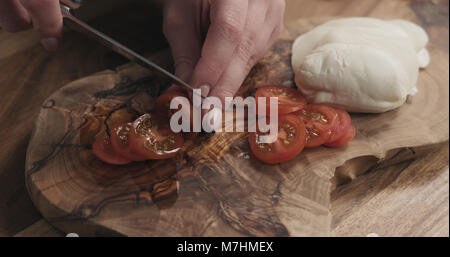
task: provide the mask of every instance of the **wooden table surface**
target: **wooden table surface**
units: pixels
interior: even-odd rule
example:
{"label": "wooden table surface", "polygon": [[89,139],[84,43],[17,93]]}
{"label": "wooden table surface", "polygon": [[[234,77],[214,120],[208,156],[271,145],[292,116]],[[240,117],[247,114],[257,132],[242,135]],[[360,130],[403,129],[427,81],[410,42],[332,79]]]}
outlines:
{"label": "wooden table surface", "polygon": [[[64,234],[49,225],[36,210],[29,197],[24,182],[24,166],[26,149],[35,118],[42,103],[52,92],[71,81],[105,69],[111,69],[126,62],[126,60],[78,34],[70,32],[65,33],[65,39],[60,50],[55,53],[47,53],[39,44],[34,32],[30,31],[14,34],[8,34],[0,29],[0,101],[2,105],[0,112],[0,140],[3,146],[0,155],[0,236],[60,236]],[[449,236],[449,147],[448,142],[437,151],[429,154],[425,157],[385,168],[370,171],[348,184],[338,187],[332,194],[333,231],[336,236],[365,236],[370,233],[376,233],[381,236]],[[370,16],[382,18],[404,17],[417,22],[426,28],[432,40],[449,50],[449,0],[421,1],[387,0],[289,0],[285,21],[301,17],[307,18],[321,16]],[[151,4],[141,3],[120,8],[121,23],[117,22],[118,12],[114,11],[92,20],[93,25],[141,52],[148,54],[168,48],[161,31],[161,18],[159,9]]]}

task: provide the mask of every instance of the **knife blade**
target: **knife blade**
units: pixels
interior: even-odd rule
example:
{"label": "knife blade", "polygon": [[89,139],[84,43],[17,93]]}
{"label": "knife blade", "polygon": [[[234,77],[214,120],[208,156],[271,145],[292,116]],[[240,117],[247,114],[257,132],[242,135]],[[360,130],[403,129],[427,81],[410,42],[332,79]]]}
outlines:
{"label": "knife blade", "polygon": [[[149,70],[153,69],[163,74],[172,80],[176,84],[180,85],[190,90],[195,94],[194,88],[181,79],[160,66],[115,40],[103,33],[95,29],[89,25],[77,18],[73,15],[69,6],[63,3],[60,3],[64,24],[68,27],[74,30],[84,34],[88,36],[112,50],[117,53]],[[199,94],[204,100],[205,96]]]}

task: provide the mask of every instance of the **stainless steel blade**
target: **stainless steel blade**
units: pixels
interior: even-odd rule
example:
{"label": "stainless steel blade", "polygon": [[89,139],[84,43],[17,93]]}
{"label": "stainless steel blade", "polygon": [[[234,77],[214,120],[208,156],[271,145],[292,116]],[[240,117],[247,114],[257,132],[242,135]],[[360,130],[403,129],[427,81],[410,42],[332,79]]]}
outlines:
{"label": "stainless steel blade", "polygon": [[[66,5],[61,3],[61,9],[65,25],[72,29],[82,33],[92,38],[110,49],[132,61],[148,69],[154,69],[165,75],[171,79],[176,84],[183,86],[188,89],[194,92],[194,88],[179,78],[163,68],[139,54],[101,32],[93,28],[84,22],[72,15],[70,7]],[[205,95],[200,97],[205,98]]]}

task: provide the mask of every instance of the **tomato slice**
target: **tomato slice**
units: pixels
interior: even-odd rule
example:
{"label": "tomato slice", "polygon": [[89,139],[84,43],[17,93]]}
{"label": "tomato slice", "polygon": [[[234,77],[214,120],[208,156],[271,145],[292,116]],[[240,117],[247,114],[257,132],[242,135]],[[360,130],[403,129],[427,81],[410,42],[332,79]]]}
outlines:
{"label": "tomato slice", "polygon": [[336,141],[331,143],[327,143],[326,146],[331,147],[338,147],[346,144],[352,140],[355,136],[356,134],[356,130],[354,126],[351,126],[349,130],[347,132],[343,137]]}
{"label": "tomato slice", "polygon": [[337,119],[335,128],[332,132],[330,137],[327,143],[331,143],[336,141],[345,136],[352,125],[351,122],[352,124],[351,118],[348,112],[344,110],[334,108],[337,113]]}
{"label": "tomato slice", "polygon": [[[189,97],[185,94],[177,91],[170,91],[163,93],[156,101],[156,110],[162,114],[163,116],[167,116],[170,121],[171,116],[173,115],[180,110],[180,108],[175,110],[170,109],[170,104],[173,99],[177,97]],[[193,140],[197,137],[198,133],[194,132],[187,132],[183,134],[186,140]],[[191,103],[190,117],[191,131],[193,130],[193,114],[192,105]]]}
{"label": "tomato slice", "polygon": [[257,132],[249,133],[249,140],[250,148],[255,157],[265,163],[272,164],[276,164],[290,160],[294,158],[303,151],[306,140],[306,133],[305,126],[301,119],[297,116],[292,114],[282,116],[280,115],[278,125],[279,128],[277,141],[271,144],[263,143],[259,143],[259,136],[269,133],[261,133]]}
{"label": "tomato slice", "polygon": [[182,133],[172,133],[167,117],[160,117],[153,114],[145,114],[136,120],[133,124],[129,138],[131,150],[143,156],[148,159],[166,159],[174,157],[182,147],[184,143],[184,139]]}
{"label": "tomato slice", "polygon": [[197,139],[198,133],[196,132],[186,132],[188,133],[183,133],[184,138],[186,141],[189,140],[195,140],[196,137]]}
{"label": "tomato slice", "polygon": [[105,133],[98,137],[92,146],[92,150],[95,156],[96,156],[101,160],[109,164],[116,165],[122,165],[127,164],[131,162],[131,160],[125,158],[119,154],[114,151],[111,145],[110,139]]}
{"label": "tomato slice", "polygon": [[129,140],[129,136],[133,127],[132,123],[120,123],[116,124],[110,132],[111,138],[111,145],[114,151],[127,159],[138,162],[145,161],[147,158],[135,152],[131,149]]}
{"label": "tomato slice", "polygon": [[258,89],[255,94],[256,101],[258,106],[258,97],[266,97],[266,113],[258,113],[258,115],[270,116],[270,97],[278,97],[278,114],[281,115],[292,113],[303,109],[307,105],[307,101],[299,91],[294,89],[282,86],[265,86]]}
{"label": "tomato slice", "polygon": [[321,146],[328,141],[333,131],[337,130],[336,129],[337,113],[334,108],[321,104],[312,104],[307,106],[298,113],[300,117],[304,122],[306,127],[306,134],[307,142],[305,147],[309,148]]}
{"label": "tomato slice", "polygon": [[177,97],[183,97],[187,98],[187,95],[177,91],[167,91],[157,98],[156,103],[156,109],[161,116],[166,116],[170,118],[172,115],[176,113],[179,109],[175,110],[170,109],[170,104],[172,100],[173,99]]}

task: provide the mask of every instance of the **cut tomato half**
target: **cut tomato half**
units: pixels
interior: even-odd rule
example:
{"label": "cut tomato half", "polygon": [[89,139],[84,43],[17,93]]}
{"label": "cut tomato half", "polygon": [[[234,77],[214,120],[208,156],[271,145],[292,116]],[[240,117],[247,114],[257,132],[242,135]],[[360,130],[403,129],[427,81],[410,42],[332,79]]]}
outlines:
{"label": "cut tomato half", "polygon": [[307,106],[298,113],[301,119],[304,121],[306,129],[306,134],[307,142],[305,147],[309,148],[316,147],[320,146],[328,142],[332,132],[336,130],[337,112],[331,107],[325,105],[319,104],[312,104]]}
{"label": "cut tomato half", "polygon": [[338,140],[334,142],[325,144],[326,146],[331,147],[337,147],[342,146],[346,144],[352,140],[355,136],[356,134],[356,130],[354,126],[351,126],[347,132],[343,137]]}
{"label": "cut tomato half", "polygon": [[305,126],[301,119],[297,116],[289,113],[288,115],[280,116],[278,122],[278,139],[273,143],[261,143],[259,137],[270,134],[257,132],[249,133],[249,140],[250,148],[255,157],[265,163],[271,164],[275,164],[287,161],[292,159],[302,152],[305,146],[306,138],[306,133]]}
{"label": "cut tomato half", "polygon": [[170,109],[170,104],[173,99],[177,97],[182,97],[187,98],[187,95],[183,93],[176,91],[167,91],[157,98],[156,103],[156,111],[157,109],[159,115],[164,116],[170,117],[177,112],[178,112],[179,109]]}
{"label": "cut tomato half", "polygon": [[[163,117],[164,116],[168,116],[167,117],[170,122],[170,118],[176,113],[180,110],[180,108],[176,109],[170,109],[170,104],[173,99],[177,97],[183,97],[187,98],[187,95],[183,93],[176,91],[168,91],[163,94],[159,97],[158,98],[156,102],[156,109],[160,115],[161,113]],[[196,132],[185,132],[183,134],[186,140],[193,140],[197,137],[198,133]],[[193,130],[193,114],[192,103],[191,106],[190,113],[188,114],[190,118],[190,127],[191,131]]]}
{"label": "cut tomato half", "polygon": [[101,160],[109,164],[116,165],[123,165],[127,164],[131,162],[132,161],[115,152],[112,147],[111,144],[110,138],[105,133],[98,137],[97,137],[96,141],[93,143],[92,148],[93,154],[99,158]]}
{"label": "cut tomato half", "polygon": [[336,113],[337,111],[337,116],[336,125],[335,125],[333,130],[327,143],[331,143],[336,141],[345,136],[352,125],[351,117],[347,111],[341,109],[337,109],[335,108]]}
{"label": "cut tomato half", "polygon": [[292,113],[298,111],[302,109],[307,105],[307,101],[299,91],[294,89],[282,86],[265,86],[258,89],[255,94],[256,102],[258,107],[258,98],[266,98],[266,113],[259,113],[259,108],[257,108],[258,115],[265,116],[270,116],[270,97],[278,97],[278,115],[282,115]]}
{"label": "cut tomato half", "polygon": [[195,140],[197,138],[198,134],[197,132],[185,132],[187,133],[183,133],[183,134],[185,141],[190,140]]}
{"label": "cut tomato half", "polygon": [[131,132],[129,136],[130,146],[133,152],[135,152],[148,159],[166,159],[174,157],[181,149],[184,143],[184,139],[182,133],[174,133],[171,131],[167,117],[162,117],[152,114],[145,114],[136,120],[133,124]]}
{"label": "cut tomato half", "polygon": [[111,145],[114,151],[127,159],[138,162],[145,161],[147,158],[133,151],[130,146],[129,137],[133,127],[133,123],[120,123],[116,124],[110,132],[111,138]]}

